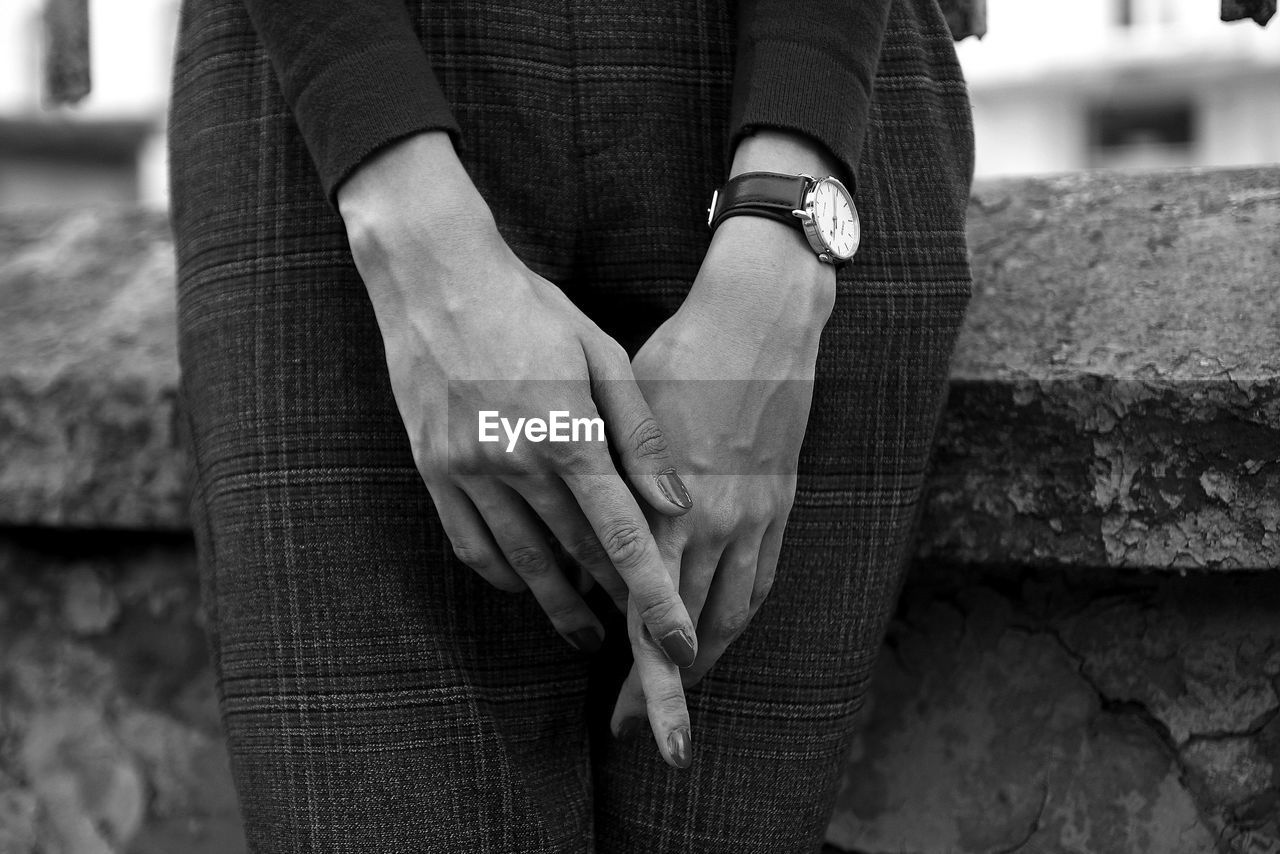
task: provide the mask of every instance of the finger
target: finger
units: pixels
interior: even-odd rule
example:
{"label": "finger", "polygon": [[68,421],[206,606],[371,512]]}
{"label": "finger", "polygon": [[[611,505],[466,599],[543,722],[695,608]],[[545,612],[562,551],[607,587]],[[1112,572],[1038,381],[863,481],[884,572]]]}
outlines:
{"label": "finger", "polygon": [[569,644],[582,652],[595,653],[602,645],[604,633],[599,620],[556,562],[546,537],[533,513],[516,492],[504,484],[491,478],[473,478],[464,482],[463,486],[490,530],[507,563],[528,587],[556,629]]}
{"label": "finger", "polygon": [[540,518],[568,556],[605,590],[621,612],[625,612],[628,595],[627,586],[619,574],[566,483],[557,476],[524,476],[506,479],[506,483],[518,492]]}
{"label": "finger", "polygon": [[750,605],[750,613],[753,618],[771,591],[776,574],[778,562],[783,544],[786,520],[770,524],[762,540]]}
{"label": "finger", "polygon": [[616,734],[634,718],[620,715],[619,710],[634,709],[638,698],[646,713],[650,727],[664,761],[676,768],[688,768],[692,761],[691,725],[679,669],[669,662],[663,651],[648,635],[634,603],[628,608],[628,628],[634,659],[633,669],[619,696],[611,726]]}
{"label": "finger", "polygon": [[616,699],[610,726],[615,737],[624,740],[633,737],[643,730],[649,730],[644,692],[640,682],[636,664],[633,663]]}
{"label": "finger", "polygon": [[753,614],[751,606],[762,539],[758,536],[734,541],[722,555],[699,619],[699,633],[702,640],[697,661],[684,674],[684,684],[689,687],[700,681],[746,628]]}
{"label": "finger", "polygon": [[464,492],[451,484],[437,484],[428,488],[444,530],[458,559],[498,589],[515,593],[524,591],[527,585],[510,567],[483,520],[470,499]]}
{"label": "finger", "polygon": [[689,544],[685,549],[680,562],[680,594],[695,625],[699,625],[702,612],[705,607],[723,552],[722,545]]}
{"label": "finger", "polygon": [[[678,583],[692,619],[696,622],[697,616],[696,608],[700,608],[705,597],[710,578],[715,569],[715,560],[711,561],[709,572],[694,607],[688,606],[688,596],[684,583],[684,570],[689,564],[688,552],[686,552],[687,532],[682,530],[682,518],[656,517],[655,536],[660,553],[672,576]],[[634,663],[615,703],[613,727],[616,736],[623,739],[631,737],[648,723],[645,696],[636,667]]]}
{"label": "finger", "polygon": [[549,544],[556,562],[560,565],[573,586],[579,593],[584,595],[597,586],[596,581],[588,571],[577,563],[564,549],[557,539],[550,537]]}
{"label": "finger", "polygon": [[621,479],[613,476],[593,474],[565,474],[564,479],[590,524],[605,552],[625,583],[641,619],[671,661],[681,666],[690,666],[696,658],[697,646],[696,634],[687,610],[678,593],[677,582],[664,564],[648,525],[635,500]]}
{"label": "finger", "polygon": [[593,397],[602,416],[622,469],[637,492],[658,512],[672,516],[682,515],[692,508],[693,501],[688,489],[678,472],[665,435],[640,391],[625,352],[620,346],[610,351],[587,352]]}

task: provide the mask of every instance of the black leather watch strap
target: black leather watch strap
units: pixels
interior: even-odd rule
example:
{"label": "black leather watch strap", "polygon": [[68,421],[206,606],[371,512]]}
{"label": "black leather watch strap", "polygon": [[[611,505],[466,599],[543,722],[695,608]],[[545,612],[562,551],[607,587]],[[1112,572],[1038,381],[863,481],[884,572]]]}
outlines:
{"label": "black leather watch strap", "polygon": [[803,229],[801,222],[791,212],[803,208],[804,198],[811,182],[808,177],[768,172],[747,172],[730,179],[716,194],[709,212],[708,221],[713,231],[726,218],[737,215],[751,215],[767,217]]}

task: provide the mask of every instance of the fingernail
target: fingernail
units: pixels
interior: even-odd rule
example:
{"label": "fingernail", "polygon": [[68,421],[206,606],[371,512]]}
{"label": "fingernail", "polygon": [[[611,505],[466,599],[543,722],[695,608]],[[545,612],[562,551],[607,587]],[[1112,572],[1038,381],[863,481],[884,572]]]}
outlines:
{"label": "fingernail", "polygon": [[602,647],[603,638],[595,628],[578,630],[570,633],[566,638],[573,647],[581,652],[592,654],[598,651]]}
{"label": "fingernail", "polygon": [[660,640],[660,645],[669,659],[678,666],[687,668],[693,665],[696,658],[696,652],[692,637],[682,628],[669,633]]}
{"label": "fingernail", "polygon": [[661,472],[654,477],[665,498],[674,505],[686,510],[690,509],[693,504],[691,497],[684,483],[674,468],[670,468]]}
{"label": "fingernail", "polygon": [[623,719],[619,725],[616,737],[619,740],[625,741],[634,738],[639,732],[644,721],[640,718],[632,716]]}
{"label": "fingernail", "polygon": [[692,757],[690,733],[688,727],[681,726],[670,732],[667,739],[668,750],[671,758],[677,767],[683,769],[687,768],[691,765]]}

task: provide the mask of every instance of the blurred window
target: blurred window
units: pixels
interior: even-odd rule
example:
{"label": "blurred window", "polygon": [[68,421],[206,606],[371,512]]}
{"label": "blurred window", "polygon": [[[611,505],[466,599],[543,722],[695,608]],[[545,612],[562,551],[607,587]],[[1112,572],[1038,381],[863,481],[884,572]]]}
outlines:
{"label": "blurred window", "polygon": [[1196,142],[1193,109],[1189,101],[1174,101],[1163,103],[1098,104],[1089,110],[1089,165],[1093,168],[1165,168],[1192,165]]}
{"label": "blurred window", "polygon": [[1111,21],[1115,27],[1127,30],[1135,28],[1152,29],[1168,28],[1177,24],[1180,16],[1179,4],[1174,0],[1111,0]]}
{"label": "blurred window", "polygon": [[153,126],[146,120],[89,120],[59,121],[39,116],[34,118],[0,119],[0,208],[74,207],[95,204],[132,204],[138,200],[138,153]]}

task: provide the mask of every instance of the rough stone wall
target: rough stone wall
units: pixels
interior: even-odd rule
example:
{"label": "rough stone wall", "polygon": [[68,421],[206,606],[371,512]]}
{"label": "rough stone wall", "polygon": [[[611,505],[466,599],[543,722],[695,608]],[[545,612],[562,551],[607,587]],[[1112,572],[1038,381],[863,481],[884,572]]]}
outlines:
{"label": "rough stone wall", "polygon": [[1273,854],[1280,848],[1280,578],[1266,573],[1240,573],[1229,577],[964,569],[935,565],[919,567],[906,590],[880,659],[859,739],[850,761],[829,839],[840,850],[879,854],[992,854],[996,852],[1075,852],[1081,854]]}
{"label": "rough stone wall", "polygon": [[186,538],[71,533],[0,533],[0,853],[21,854],[239,854],[244,842],[218,720],[213,680],[200,623],[192,546]]}
{"label": "rough stone wall", "polygon": [[[1273,854],[1280,851],[1280,619],[1280,578],[1261,572],[1224,576],[1036,571],[925,564],[912,574],[880,659],[829,837],[833,850],[877,854],[974,854],[1056,852],[1087,854]],[[197,606],[197,584],[191,545],[185,537],[11,531],[0,536],[0,853],[24,854],[240,854],[244,850]]]}

